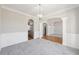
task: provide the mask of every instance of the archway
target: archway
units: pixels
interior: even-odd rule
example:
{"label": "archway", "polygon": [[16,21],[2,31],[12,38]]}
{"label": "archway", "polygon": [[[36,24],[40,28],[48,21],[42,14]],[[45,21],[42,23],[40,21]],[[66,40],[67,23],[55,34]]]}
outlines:
{"label": "archway", "polygon": [[34,21],[31,19],[29,19],[28,24],[29,29],[28,30],[28,40],[30,40],[34,38]]}
{"label": "archway", "polygon": [[50,41],[56,42],[62,44],[63,40],[63,22],[61,18],[57,17],[56,18],[52,18],[48,20],[47,21],[47,26],[48,24],[47,29],[47,35],[45,36],[42,37],[48,40],[52,40]]}
{"label": "archway", "polygon": [[47,34],[47,24],[45,23],[43,23],[43,36],[46,36]]}

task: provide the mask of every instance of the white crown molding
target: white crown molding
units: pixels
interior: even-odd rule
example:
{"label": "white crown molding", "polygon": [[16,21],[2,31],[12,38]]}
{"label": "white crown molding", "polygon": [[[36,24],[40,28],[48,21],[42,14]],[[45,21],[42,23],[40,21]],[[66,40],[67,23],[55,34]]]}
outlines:
{"label": "white crown molding", "polygon": [[[2,8],[15,12],[16,12],[23,15],[33,18],[38,18],[32,15],[28,14],[27,14],[21,11],[14,9],[11,8],[6,6],[1,5]],[[73,8],[69,8],[57,11],[58,12],[51,13],[47,15],[42,17],[44,19],[48,19],[54,17],[52,16],[66,11],[77,7],[72,7]],[[78,7],[79,7],[78,5],[77,8]]]}
{"label": "white crown molding", "polygon": [[[77,6],[75,7],[69,8],[57,11],[57,12],[52,13],[45,16],[44,15],[44,19],[48,19],[54,17],[52,16],[60,13],[62,13],[71,9],[73,9],[79,7],[79,6]],[[58,16],[53,16],[56,17]],[[60,17],[59,15],[58,17]]]}
{"label": "white crown molding", "polygon": [[15,9],[9,8],[11,7],[1,6],[1,8],[6,9],[10,11],[16,12],[17,13],[30,17],[36,17],[29,14],[27,14],[21,11]]}

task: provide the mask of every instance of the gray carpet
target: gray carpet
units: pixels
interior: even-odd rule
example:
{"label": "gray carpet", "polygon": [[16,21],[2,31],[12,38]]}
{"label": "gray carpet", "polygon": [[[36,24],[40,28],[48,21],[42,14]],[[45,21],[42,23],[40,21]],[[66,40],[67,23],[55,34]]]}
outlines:
{"label": "gray carpet", "polygon": [[79,50],[72,48],[71,48],[61,45],[58,44],[47,40],[41,39],[32,39],[34,40],[30,40],[26,42],[21,43],[14,45],[3,48],[2,49],[0,53],[0,55],[75,55],[79,54]]}

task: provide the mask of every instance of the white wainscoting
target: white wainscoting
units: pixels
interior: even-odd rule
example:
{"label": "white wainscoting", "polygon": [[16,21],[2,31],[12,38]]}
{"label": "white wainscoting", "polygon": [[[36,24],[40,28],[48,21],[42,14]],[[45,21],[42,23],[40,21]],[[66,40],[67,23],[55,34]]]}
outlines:
{"label": "white wainscoting", "polygon": [[63,45],[64,45],[75,48],[79,49],[79,34],[78,34],[66,33],[68,34],[64,34],[63,37]]}
{"label": "white wainscoting", "polygon": [[40,32],[39,31],[35,31],[34,34],[34,39],[41,37],[40,36]]}
{"label": "white wainscoting", "polygon": [[28,40],[27,33],[28,32],[16,32],[14,33],[6,33],[2,34],[1,45],[2,48],[8,46],[12,45],[23,42]]}
{"label": "white wainscoting", "polygon": [[1,49],[1,33],[0,35],[0,51]]}

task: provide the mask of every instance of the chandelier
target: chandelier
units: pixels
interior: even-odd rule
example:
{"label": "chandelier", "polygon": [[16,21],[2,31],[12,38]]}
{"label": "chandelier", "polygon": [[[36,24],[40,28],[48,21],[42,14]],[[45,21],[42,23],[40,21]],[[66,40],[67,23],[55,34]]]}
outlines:
{"label": "chandelier", "polygon": [[39,19],[39,20],[43,17],[43,13],[42,10],[43,12],[42,5],[40,4],[38,4],[38,8],[39,8],[37,16]]}

